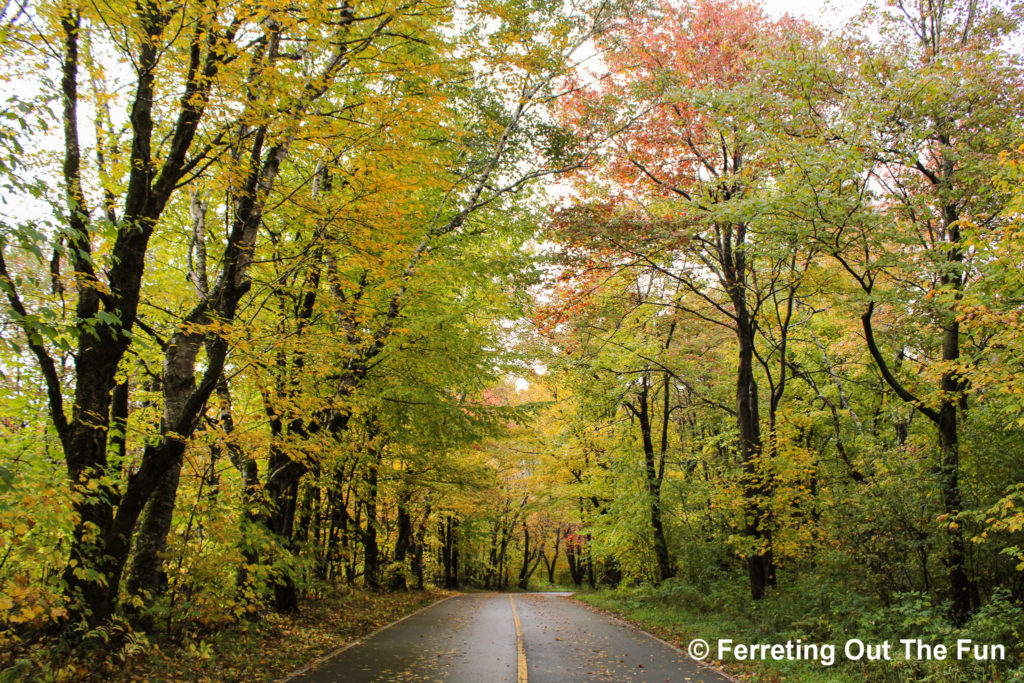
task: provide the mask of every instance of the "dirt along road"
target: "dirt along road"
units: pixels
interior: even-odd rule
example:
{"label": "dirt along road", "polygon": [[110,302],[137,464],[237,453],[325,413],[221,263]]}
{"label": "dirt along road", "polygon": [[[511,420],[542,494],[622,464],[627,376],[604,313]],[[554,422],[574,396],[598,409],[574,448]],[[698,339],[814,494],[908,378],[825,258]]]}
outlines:
{"label": "dirt along road", "polygon": [[545,593],[491,594],[459,595],[443,600],[354,644],[287,680],[296,683],[382,683],[386,682],[513,683],[640,682],[718,682],[730,680],[657,639],[566,598],[564,594]]}

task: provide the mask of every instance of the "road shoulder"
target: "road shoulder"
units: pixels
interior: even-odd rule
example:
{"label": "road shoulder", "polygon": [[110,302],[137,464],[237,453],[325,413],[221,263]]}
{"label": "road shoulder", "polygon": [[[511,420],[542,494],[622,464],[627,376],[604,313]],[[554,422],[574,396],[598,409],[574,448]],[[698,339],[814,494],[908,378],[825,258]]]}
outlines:
{"label": "road shoulder", "polygon": [[622,611],[615,611],[599,607],[579,598],[576,593],[561,597],[583,606],[592,611],[649,637],[680,653],[702,668],[715,673],[735,683],[744,683],[745,679],[737,677],[736,674],[725,670],[713,662],[696,659],[689,655],[685,647],[692,635],[673,632],[663,628],[659,628],[634,618]]}
{"label": "road shoulder", "polygon": [[458,593],[450,593],[446,594],[436,593],[434,599],[427,602],[418,608],[372,631],[364,633],[345,642],[331,650],[308,662],[303,666],[292,671],[280,678],[276,679],[275,683],[288,683],[308,673],[351,648],[405,621],[410,618],[455,596]]}

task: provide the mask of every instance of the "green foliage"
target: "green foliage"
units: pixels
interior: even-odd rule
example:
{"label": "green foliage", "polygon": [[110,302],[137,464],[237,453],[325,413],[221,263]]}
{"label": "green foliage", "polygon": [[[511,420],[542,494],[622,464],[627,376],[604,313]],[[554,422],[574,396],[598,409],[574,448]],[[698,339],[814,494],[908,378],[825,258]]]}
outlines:
{"label": "green foliage", "polygon": [[[998,594],[962,628],[955,628],[945,617],[946,606],[918,593],[899,594],[885,607],[844,588],[842,583],[824,582],[818,577],[810,577],[783,585],[761,603],[751,605],[735,587],[737,574],[723,573],[711,581],[696,585],[675,578],[658,586],[644,585],[604,592],[579,594],[580,599],[623,616],[684,647],[691,639],[699,637],[713,643],[724,637],[739,643],[783,643],[800,639],[803,643],[836,644],[838,652],[834,666],[824,667],[818,662],[765,661],[738,663],[727,659],[725,669],[761,680],[781,677],[812,681],[838,681],[873,680],[899,682],[926,680],[968,682],[999,676],[1015,681],[1022,668],[1020,607],[1005,593]],[[952,645],[962,637],[977,643],[1006,643],[1008,660],[994,664],[972,661],[905,660],[903,638],[919,638],[922,642]],[[891,642],[892,660],[883,662],[850,661],[842,655],[845,642],[853,637],[868,643]]]}

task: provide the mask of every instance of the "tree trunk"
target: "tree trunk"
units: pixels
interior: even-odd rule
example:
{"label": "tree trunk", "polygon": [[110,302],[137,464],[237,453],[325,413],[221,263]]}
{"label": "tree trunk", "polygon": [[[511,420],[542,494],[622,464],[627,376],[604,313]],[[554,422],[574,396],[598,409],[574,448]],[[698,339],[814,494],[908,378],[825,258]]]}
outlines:
{"label": "tree trunk", "polygon": [[[274,476],[268,475],[268,480],[264,488],[269,502],[268,516],[262,521],[278,538],[278,542],[289,552],[293,551],[292,540],[299,482],[305,468],[292,461],[276,447],[272,447],[271,457],[267,472],[275,472]],[[287,572],[276,572],[272,582],[274,593],[274,606],[279,612],[298,612],[298,593],[292,576]]]}
{"label": "tree trunk", "polygon": [[163,555],[165,551],[167,538],[172,525],[181,468],[180,462],[164,474],[145,508],[135,543],[135,553],[126,590],[132,595],[152,597],[166,589],[166,575],[163,569]]}
{"label": "tree trunk", "polygon": [[775,571],[771,551],[771,536],[768,524],[768,511],[764,509],[764,501],[767,495],[762,459],[762,447],[758,401],[758,388],[753,375],[753,356],[755,333],[754,323],[748,318],[744,300],[741,305],[737,305],[737,320],[736,331],[739,344],[739,358],[736,389],[737,418],[743,474],[744,516],[744,533],[750,540],[752,548],[747,551],[747,570],[752,599],[759,600],[763,598],[767,587],[775,583]]}
{"label": "tree trunk", "polygon": [[380,590],[379,571],[379,547],[377,541],[378,532],[377,527],[377,503],[380,454],[375,449],[372,454],[372,461],[367,472],[367,497],[364,502],[365,518],[365,529],[362,535],[364,550],[364,585],[371,590]]}
{"label": "tree trunk", "polygon": [[[966,565],[966,546],[961,522],[953,522],[963,507],[959,482],[959,450],[957,408],[958,396],[963,390],[960,380],[951,372],[944,372],[941,381],[944,399],[940,405],[938,427],[940,442],[940,467],[943,504],[950,523],[946,527],[949,543],[947,565],[949,569],[951,602],[950,615],[953,622],[958,625],[964,625],[974,608],[971,592],[971,586]],[[959,359],[959,323],[953,322],[944,330],[943,359],[952,363]]]}
{"label": "tree trunk", "polygon": [[497,570],[498,544],[498,524],[494,523],[491,528],[489,549],[487,566],[484,579],[484,588],[492,589],[496,586]]}
{"label": "tree trunk", "polygon": [[585,547],[586,549],[586,574],[588,585],[593,589],[597,587],[595,568],[593,558],[591,534],[587,534]]}
{"label": "tree trunk", "polygon": [[584,579],[584,572],[582,552],[582,548],[574,541],[566,540],[566,557],[571,579],[577,588],[581,587]]}
{"label": "tree trunk", "polygon": [[545,553],[544,558],[549,584],[555,584],[555,574],[559,553],[559,546],[561,541],[562,527],[557,527],[554,543],[554,550],[551,558],[548,558]]}
{"label": "tree trunk", "polygon": [[[150,596],[156,595],[160,586],[162,571],[162,556],[166,548],[167,537],[171,528],[184,452],[184,442],[179,454],[170,464],[166,471],[159,479],[146,506],[136,545],[136,550],[128,586],[129,591],[136,596],[147,592]],[[160,430],[165,433],[172,430],[175,423],[186,407],[186,403],[196,390],[196,360],[202,341],[202,336],[195,333],[178,332],[172,338],[166,352],[163,366],[162,393],[164,408]]]}
{"label": "tree trunk", "polygon": [[[643,374],[641,391],[637,399],[638,407],[632,409],[638,419],[643,443],[645,484],[646,484],[648,509],[653,535],[653,544],[657,565],[659,582],[673,577],[674,572],[663,527],[660,493],[661,489],[661,480],[659,476],[652,433],[652,424],[649,404],[650,392],[649,375]],[[668,388],[666,384],[665,390],[667,395]]]}
{"label": "tree trunk", "polygon": [[387,590],[392,591],[407,590],[407,584],[405,572],[405,563],[406,557],[412,544],[412,524],[411,517],[408,511],[408,501],[404,499],[399,501],[397,511],[397,534],[391,570],[387,582]]}
{"label": "tree trunk", "polygon": [[528,589],[529,580],[535,571],[540,561],[540,556],[541,552],[530,547],[530,534],[528,526],[525,521],[522,524],[524,538],[523,555],[523,561],[518,575],[517,584],[520,589],[524,590]]}
{"label": "tree trunk", "polygon": [[449,589],[456,589],[459,585],[459,577],[458,573],[459,557],[457,533],[458,521],[454,516],[448,514],[441,526],[442,536],[442,564],[444,588]]}
{"label": "tree trunk", "polygon": [[424,564],[423,560],[426,542],[426,536],[431,509],[429,501],[425,506],[423,516],[417,528],[412,561],[412,572],[416,580],[416,590],[423,590],[425,585],[424,576]]}

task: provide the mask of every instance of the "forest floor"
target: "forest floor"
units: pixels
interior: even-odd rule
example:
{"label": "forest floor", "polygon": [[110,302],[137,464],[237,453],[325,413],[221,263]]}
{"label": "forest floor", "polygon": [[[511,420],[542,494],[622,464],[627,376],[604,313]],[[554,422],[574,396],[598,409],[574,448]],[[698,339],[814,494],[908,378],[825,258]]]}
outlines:
{"label": "forest floor", "polygon": [[364,636],[444,596],[442,592],[429,590],[422,592],[396,593],[377,593],[354,591],[329,594],[319,599],[304,601],[298,614],[281,614],[269,611],[253,620],[206,631],[197,631],[175,638],[149,636],[151,645],[114,676],[107,674],[103,680],[122,681],[188,681],[192,682],[221,681],[250,682],[276,680],[351,641]]}

